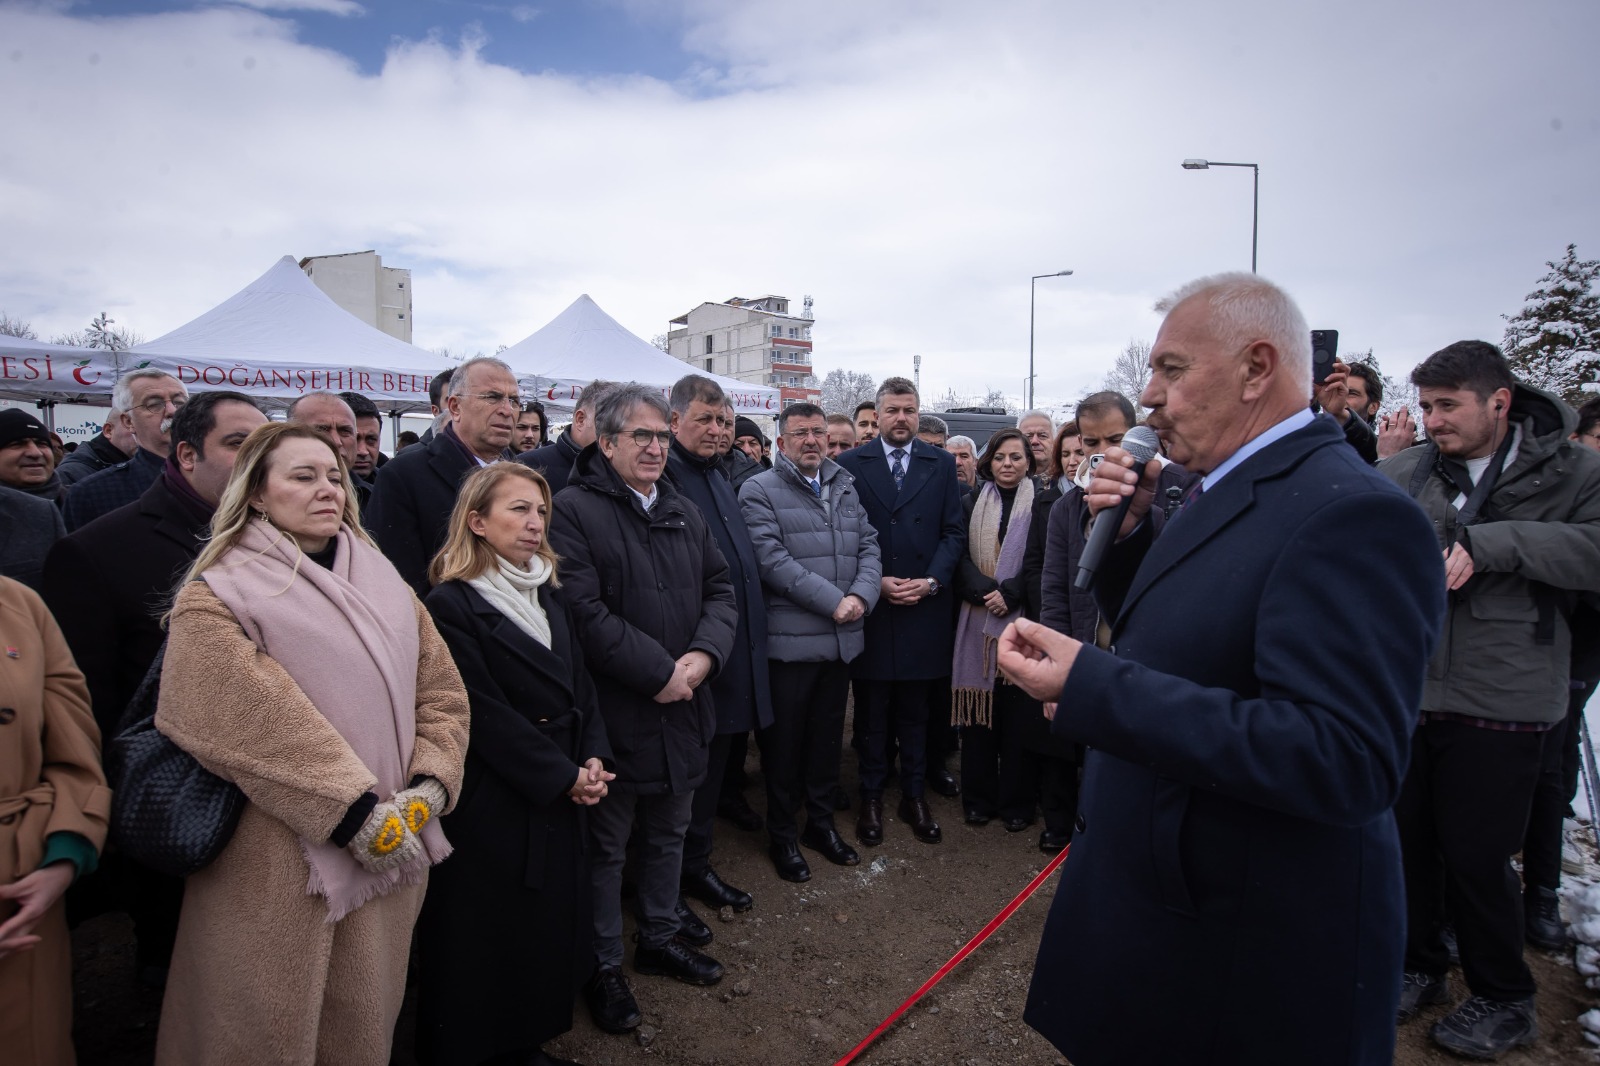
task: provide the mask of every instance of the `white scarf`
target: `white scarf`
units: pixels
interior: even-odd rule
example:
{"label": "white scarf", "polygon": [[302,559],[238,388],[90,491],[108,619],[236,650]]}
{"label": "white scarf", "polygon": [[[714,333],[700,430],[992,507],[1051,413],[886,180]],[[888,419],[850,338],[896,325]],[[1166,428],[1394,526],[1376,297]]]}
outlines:
{"label": "white scarf", "polygon": [[551,648],[552,639],[548,618],[538,599],[538,589],[551,577],[553,570],[548,561],[536,554],[531,558],[528,570],[523,570],[496,554],[498,566],[469,581],[469,585],[521,629],[547,649]]}

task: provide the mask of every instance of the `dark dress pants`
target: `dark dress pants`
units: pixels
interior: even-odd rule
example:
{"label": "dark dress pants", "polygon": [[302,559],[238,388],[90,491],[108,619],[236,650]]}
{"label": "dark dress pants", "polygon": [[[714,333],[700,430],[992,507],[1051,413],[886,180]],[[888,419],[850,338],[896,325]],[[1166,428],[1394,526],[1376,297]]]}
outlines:
{"label": "dark dress pants", "polygon": [[1456,930],[1463,973],[1471,993],[1500,1001],[1525,999],[1535,993],[1533,977],[1523,958],[1524,918],[1520,887],[1509,860],[1522,845],[1541,761],[1545,733],[1499,731],[1457,722],[1423,723],[1414,734],[1410,766],[1394,811],[1402,844],[1408,913],[1405,969],[1437,976],[1447,973],[1450,958],[1439,933],[1448,915]]}
{"label": "dark dress pants", "polygon": [[682,866],[684,873],[698,873],[709,867],[713,844],[713,829],[724,778],[729,759],[729,752],[735,738],[744,734],[727,733],[714,736],[709,751],[706,780],[694,791],[690,823],[683,845]]}
{"label": "dark dress pants", "polygon": [[1564,772],[1569,749],[1576,748],[1581,727],[1579,720],[1587,691],[1573,691],[1567,719],[1546,734],[1541,756],[1541,764],[1523,847],[1523,881],[1526,886],[1556,890],[1560,886],[1564,820],[1576,790],[1569,791]]}
{"label": "dark dress pants", "polygon": [[767,796],[766,827],[774,843],[795,843],[798,839],[797,814],[803,804],[809,826],[832,826],[834,812],[833,799],[839,783],[845,709],[849,680],[848,665],[842,662],[788,662],[769,660],[773,715],[773,725],[759,731],[758,744]]}
{"label": "dark dress pants", "polygon": [[889,726],[893,723],[898,749],[901,789],[905,797],[914,799],[923,797],[926,771],[926,744],[927,708],[939,685],[949,686],[946,680],[854,680],[856,739],[859,761],[861,793],[865,796],[881,796],[887,782],[887,748]]}
{"label": "dark dress pants", "polygon": [[1025,716],[1042,716],[1040,704],[1015,686],[998,681],[994,687],[991,726],[962,726],[961,762],[962,799],[964,808],[988,816],[1033,821],[1038,800],[1041,756],[1026,746],[1027,727]]}

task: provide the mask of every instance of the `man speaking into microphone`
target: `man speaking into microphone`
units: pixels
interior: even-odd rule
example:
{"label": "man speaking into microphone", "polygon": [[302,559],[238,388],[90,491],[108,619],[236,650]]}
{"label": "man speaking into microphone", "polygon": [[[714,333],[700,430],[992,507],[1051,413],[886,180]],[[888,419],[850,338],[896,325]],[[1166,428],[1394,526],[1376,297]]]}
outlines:
{"label": "man speaking into microphone", "polygon": [[[1400,848],[1391,811],[1405,773],[1428,659],[1438,637],[1444,605],[1443,573],[1430,523],[1410,499],[1345,445],[1341,426],[1309,411],[1312,371],[1309,329],[1288,294],[1252,274],[1224,274],[1192,282],[1156,306],[1166,316],[1150,355],[1152,377],[1140,400],[1171,459],[1203,477],[1156,534],[1150,512],[1160,464],[1150,463],[1136,485],[1132,455],[1114,447],[1088,488],[1089,512],[1114,517],[1124,496],[1132,496],[1118,535],[1093,574],[1093,587],[1112,635],[1104,651],[1023,619],[999,640],[1000,669],[1033,697],[1057,703],[1052,733],[1089,748],[1071,851],[1043,934],[1025,1018],[1076,1065],[1192,1063],[1389,1064],[1405,940]],[[1347,573],[1358,560],[1367,580],[1351,585]]]}

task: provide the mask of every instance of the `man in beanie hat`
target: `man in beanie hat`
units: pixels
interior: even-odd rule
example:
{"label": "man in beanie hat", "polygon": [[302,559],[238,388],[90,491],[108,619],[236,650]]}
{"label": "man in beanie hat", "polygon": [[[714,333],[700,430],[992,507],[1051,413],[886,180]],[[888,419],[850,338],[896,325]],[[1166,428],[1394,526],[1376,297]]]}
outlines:
{"label": "man in beanie hat", "polygon": [[741,449],[754,461],[762,464],[764,468],[770,468],[770,463],[767,459],[767,451],[768,441],[756,423],[747,417],[741,416],[736,419],[734,439],[735,447]]}
{"label": "man in beanie hat", "polygon": [[39,419],[24,410],[12,408],[0,411],[0,483],[31,495],[53,501],[59,496],[61,487],[55,476],[55,459],[50,432]]}

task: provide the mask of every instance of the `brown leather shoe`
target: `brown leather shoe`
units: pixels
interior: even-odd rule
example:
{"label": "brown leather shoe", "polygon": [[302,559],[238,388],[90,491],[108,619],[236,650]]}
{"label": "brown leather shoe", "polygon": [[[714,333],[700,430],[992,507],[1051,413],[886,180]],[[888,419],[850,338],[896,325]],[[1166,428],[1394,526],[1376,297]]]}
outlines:
{"label": "brown leather shoe", "polygon": [[925,843],[939,843],[942,839],[941,830],[923,797],[904,797],[898,806],[898,817],[909,825],[917,839]]}
{"label": "brown leather shoe", "polygon": [[877,796],[864,796],[856,826],[856,834],[859,841],[866,846],[876,846],[882,843],[883,836],[882,817],[883,806],[881,794]]}

